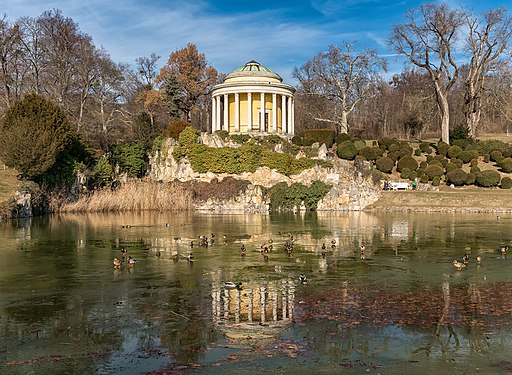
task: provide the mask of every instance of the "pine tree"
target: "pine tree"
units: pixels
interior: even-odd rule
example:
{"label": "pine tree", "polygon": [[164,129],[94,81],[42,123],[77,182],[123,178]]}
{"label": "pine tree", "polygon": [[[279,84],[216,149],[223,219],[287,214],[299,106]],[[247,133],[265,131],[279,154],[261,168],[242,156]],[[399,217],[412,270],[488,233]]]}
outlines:
{"label": "pine tree", "polygon": [[165,81],[164,85],[165,95],[165,101],[167,105],[168,109],[168,113],[171,118],[179,118],[179,113],[180,107],[182,102],[183,90],[179,84],[174,74],[171,74]]}

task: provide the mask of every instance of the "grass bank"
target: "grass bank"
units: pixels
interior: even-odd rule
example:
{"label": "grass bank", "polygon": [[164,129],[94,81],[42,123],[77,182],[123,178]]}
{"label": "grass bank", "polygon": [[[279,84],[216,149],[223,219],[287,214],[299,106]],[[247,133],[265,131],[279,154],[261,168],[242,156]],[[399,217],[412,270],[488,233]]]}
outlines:
{"label": "grass bank", "polygon": [[109,189],[100,190],[88,196],[83,196],[76,202],[62,206],[58,212],[111,212],[134,211],[155,210],[159,211],[172,210],[180,210],[189,209],[192,205],[192,193],[180,184],[151,182],[147,181],[133,181],[122,184],[118,190],[112,191]]}
{"label": "grass bank", "polygon": [[458,212],[512,212],[512,190],[494,189],[487,189],[474,187],[456,188],[443,187],[440,191],[383,191],[380,199],[365,209],[370,210],[405,211]]}

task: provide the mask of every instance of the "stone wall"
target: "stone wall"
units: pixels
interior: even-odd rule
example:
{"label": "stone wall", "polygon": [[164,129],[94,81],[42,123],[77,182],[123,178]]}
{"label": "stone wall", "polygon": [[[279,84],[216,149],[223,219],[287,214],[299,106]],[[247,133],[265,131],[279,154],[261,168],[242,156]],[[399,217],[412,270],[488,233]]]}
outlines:
{"label": "stone wall", "polygon": [[[229,176],[238,179],[247,180],[251,183],[244,192],[227,200],[211,199],[204,203],[197,203],[194,209],[222,211],[234,210],[241,211],[268,211],[268,204],[265,200],[261,187],[269,188],[280,182],[285,182],[289,185],[296,183],[308,185],[317,180],[333,186],[330,192],[318,203],[318,210],[361,210],[378,200],[381,194],[380,189],[355,171],[351,162],[334,157],[329,159],[334,167],[328,168],[318,166],[305,170],[298,175],[286,176],[266,167],[260,167],[253,173],[244,173],[237,175],[206,173],[197,173],[193,171],[188,159],[184,158],[178,162],[172,156],[176,144],[174,140],[168,139],[159,150],[150,159],[150,178],[157,181],[168,182],[176,180],[183,182],[192,181],[210,182],[214,179],[222,180]],[[210,147],[237,147],[237,144],[225,144],[217,135],[202,135],[203,142]],[[326,160],[328,153],[324,144],[318,147],[318,158]]]}

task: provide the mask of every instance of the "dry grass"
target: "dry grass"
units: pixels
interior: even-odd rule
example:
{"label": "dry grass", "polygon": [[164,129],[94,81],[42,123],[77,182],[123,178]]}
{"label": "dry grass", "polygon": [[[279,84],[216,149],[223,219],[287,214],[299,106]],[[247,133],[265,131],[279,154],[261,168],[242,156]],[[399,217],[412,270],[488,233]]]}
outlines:
{"label": "dry grass", "polygon": [[18,172],[15,170],[10,168],[6,168],[0,160],[0,202],[4,202],[8,200],[14,196],[14,192],[20,187],[21,183],[17,178]]}
{"label": "dry grass", "polygon": [[89,196],[80,198],[77,202],[65,205],[58,210],[61,212],[113,212],[134,211],[155,210],[159,211],[172,210],[183,210],[190,209],[192,205],[192,193],[179,184],[170,184],[141,181],[132,181],[122,185],[117,191],[113,192],[109,189],[100,190]]}

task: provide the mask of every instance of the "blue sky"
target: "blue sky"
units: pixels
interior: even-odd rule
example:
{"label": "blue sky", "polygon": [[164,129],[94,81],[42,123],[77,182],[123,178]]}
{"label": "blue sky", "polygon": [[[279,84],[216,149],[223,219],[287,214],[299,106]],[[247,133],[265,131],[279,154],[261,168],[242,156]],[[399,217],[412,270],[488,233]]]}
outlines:
{"label": "blue sky", "polygon": [[[196,44],[200,52],[204,52],[209,63],[222,73],[228,73],[254,59],[282,76],[287,83],[295,84],[291,76],[292,68],[301,66],[320,51],[327,49],[330,44],[340,44],[344,41],[356,41],[359,48],[373,48],[389,59],[390,73],[402,71],[402,62],[398,61],[386,44],[386,39],[393,25],[404,21],[404,15],[408,9],[415,8],[426,1],[368,0],[312,0],[308,1],[292,0],[271,1],[217,0],[84,0],[5,0],[0,9],[11,22],[22,16],[38,17],[44,10],[60,9],[64,16],[72,18],[79,26],[81,31],[91,36],[97,47],[103,46],[110,54],[114,61],[133,65],[137,57],[148,56],[153,52],[160,56],[159,66],[164,65],[170,53],[191,43]],[[468,1],[444,1],[453,7],[464,6],[477,12],[501,6],[507,6],[510,0]]]}

